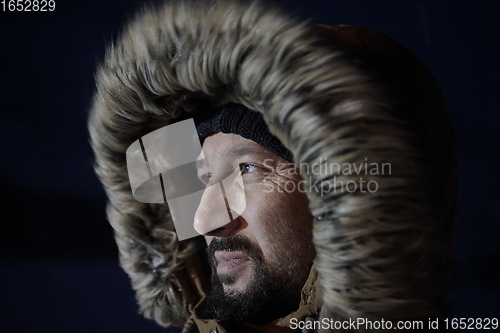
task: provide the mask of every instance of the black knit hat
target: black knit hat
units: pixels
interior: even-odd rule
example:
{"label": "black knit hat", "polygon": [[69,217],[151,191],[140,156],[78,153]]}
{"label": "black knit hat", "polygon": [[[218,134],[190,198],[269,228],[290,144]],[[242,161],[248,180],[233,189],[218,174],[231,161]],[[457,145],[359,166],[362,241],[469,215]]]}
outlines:
{"label": "black knit hat", "polygon": [[274,136],[270,133],[261,113],[250,109],[240,104],[230,103],[225,105],[208,117],[201,119],[196,119],[196,128],[202,145],[208,135],[215,132],[230,133],[236,134],[253,141],[268,149],[274,153],[290,162],[293,162],[293,154]]}

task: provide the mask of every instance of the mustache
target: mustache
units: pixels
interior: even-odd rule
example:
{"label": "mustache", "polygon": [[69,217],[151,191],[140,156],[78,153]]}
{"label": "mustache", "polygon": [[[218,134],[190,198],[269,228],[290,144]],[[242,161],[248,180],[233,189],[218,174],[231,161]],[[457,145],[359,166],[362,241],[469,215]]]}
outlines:
{"label": "mustache", "polygon": [[247,238],[240,235],[231,235],[233,236],[218,238],[213,238],[206,250],[206,252],[210,262],[213,264],[216,262],[214,254],[217,251],[240,251],[245,253],[251,259],[257,262],[262,262],[263,255],[261,251]]}

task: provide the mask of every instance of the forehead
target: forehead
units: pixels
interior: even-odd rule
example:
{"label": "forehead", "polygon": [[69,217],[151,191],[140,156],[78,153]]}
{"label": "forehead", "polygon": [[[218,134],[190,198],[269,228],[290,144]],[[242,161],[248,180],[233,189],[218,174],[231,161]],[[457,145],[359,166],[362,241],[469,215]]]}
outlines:
{"label": "forehead", "polygon": [[273,153],[268,149],[253,141],[236,134],[216,133],[205,139],[202,149],[205,156],[225,156],[235,158],[239,158],[245,156],[250,156],[273,159],[278,161],[280,160],[285,161],[285,160]]}

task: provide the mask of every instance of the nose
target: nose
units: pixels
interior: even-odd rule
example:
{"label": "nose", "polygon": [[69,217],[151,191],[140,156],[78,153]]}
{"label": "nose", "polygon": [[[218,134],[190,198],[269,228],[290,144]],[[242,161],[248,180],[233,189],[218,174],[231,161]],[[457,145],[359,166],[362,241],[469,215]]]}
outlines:
{"label": "nose", "polygon": [[222,181],[206,188],[201,200],[200,204],[196,212],[194,222],[194,227],[197,232],[206,236],[210,236],[227,237],[234,234],[240,230],[242,225],[242,217],[234,210],[230,206],[230,201],[227,197],[227,191],[224,186]]}

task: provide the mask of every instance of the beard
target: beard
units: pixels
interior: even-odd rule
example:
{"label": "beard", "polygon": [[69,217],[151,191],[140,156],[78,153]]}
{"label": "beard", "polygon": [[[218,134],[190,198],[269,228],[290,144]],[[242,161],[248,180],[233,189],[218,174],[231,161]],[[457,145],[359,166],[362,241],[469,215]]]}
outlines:
{"label": "beard", "polygon": [[[212,273],[210,278],[211,289],[205,301],[199,310],[200,317],[204,319],[236,319],[255,324],[264,324],[287,315],[298,308],[300,300],[300,292],[304,281],[294,281],[295,272],[288,272],[282,269],[283,265],[278,262],[271,267],[267,266],[263,259],[263,254],[248,239],[238,235],[228,237],[213,239],[207,249],[207,254]],[[226,274],[216,274],[217,261],[214,255],[215,251],[242,251],[252,260],[252,275],[248,284],[244,291],[232,292],[224,292],[224,284],[229,286],[235,283],[237,276]]]}

